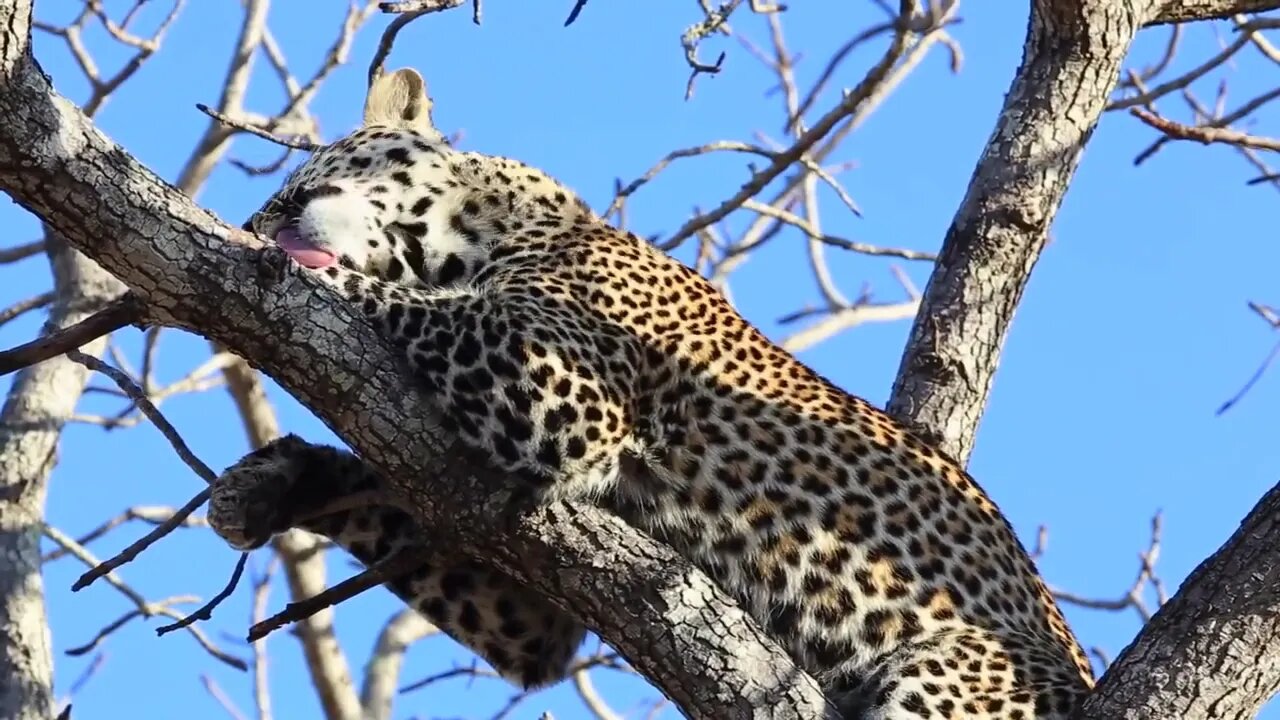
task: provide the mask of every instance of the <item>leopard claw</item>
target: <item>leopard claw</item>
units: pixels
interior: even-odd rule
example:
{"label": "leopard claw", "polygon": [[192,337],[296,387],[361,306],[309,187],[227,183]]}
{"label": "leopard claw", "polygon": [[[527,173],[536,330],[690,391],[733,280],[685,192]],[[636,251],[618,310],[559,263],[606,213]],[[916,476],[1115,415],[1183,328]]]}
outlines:
{"label": "leopard claw", "polygon": [[273,245],[268,245],[261,249],[258,266],[258,276],[261,281],[270,284],[276,284],[281,282],[287,277],[292,261],[286,252],[277,246]]}

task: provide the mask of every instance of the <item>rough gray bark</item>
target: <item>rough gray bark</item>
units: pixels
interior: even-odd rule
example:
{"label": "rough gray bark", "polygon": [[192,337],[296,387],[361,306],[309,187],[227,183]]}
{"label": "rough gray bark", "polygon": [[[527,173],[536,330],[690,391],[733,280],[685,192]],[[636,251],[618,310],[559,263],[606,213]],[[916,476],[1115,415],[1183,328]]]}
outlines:
{"label": "rough gray bark", "polygon": [[417,394],[389,348],[344,302],[316,281],[289,271],[281,281],[263,279],[261,256],[250,237],[223,224],[156,177],[94,129],[73,104],[56,95],[28,52],[29,2],[0,4],[0,184],[15,200],[50,224],[141,296],[151,322],[193,330],[252,360],[392,479],[406,508],[422,526],[449,537],[459,550],[485,559],[574,610],[693,718],[726,717],[795,718],[834,717],[816,685],[730,599],[676,553],[595,508],[562,504],[514,515],[507,513],[503,480],[469,467],[428,413],[430,399]]}
{"label": "rough gray bark", "polygon": [[[15,720],[49,720],[54,714],[52,689],[53,669],[44,599],[39,546],[48,478],[56,462],[59,436],[81,395],[89,371],[62,356],[24,369],[17,377],[0,412],[0,717]],[[45,327],[46,333],[78,322],[124,291],[124,286],[92,262],[50,234],[47,242],[57,298]],[[100,339],[83,348],[86,353],[99,354],[105,348],[105,339]]]}
{"label": "rough gray bark", "polygon": [[1261,12],[1277,9],[1276,3],[1271,0],[1157,0],[1150,3],[1137,3],[1138,9],[1142,11],[1145,26],[1191,21],[1229,18],[1235,14]]}
{"label": "rough gray bark", "polygon": [[1033,4],[1023,58],[993,132],[971,180],[968,191],[950,227],[920,304],[887,409],[960,461],[967,462],[1011,321],[1085,146],[1106,106],[1131,42],[1143,21],[1131,3],[1112,0],[1039,0]]}

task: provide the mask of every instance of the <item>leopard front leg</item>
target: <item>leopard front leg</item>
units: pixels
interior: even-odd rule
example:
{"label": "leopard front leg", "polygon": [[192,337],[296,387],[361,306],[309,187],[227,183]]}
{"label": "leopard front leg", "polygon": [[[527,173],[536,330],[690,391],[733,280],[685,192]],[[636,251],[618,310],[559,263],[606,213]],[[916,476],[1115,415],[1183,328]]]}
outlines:
{"label": "leopard front leg", "polygon": [[[262,546],[274,535],[296,527],[330,538],[368,567],[404,548],[428,544],[425,537],[406,513],[391,507],[370,505],[359,495],[382,488],[381,478],[356,456],[331,447],[310,444],[290,434],[250,454],[228,469],[213,485],[207,519],[214,530],[234,548],[247,550]],[[441,552],[416,569],[385,583],[391,592],[431,620],[441,630],[485,659],[506,679],[525,688],[545,685],[562,679],[586,632],[574,619],[511,577],[465,558]]]}

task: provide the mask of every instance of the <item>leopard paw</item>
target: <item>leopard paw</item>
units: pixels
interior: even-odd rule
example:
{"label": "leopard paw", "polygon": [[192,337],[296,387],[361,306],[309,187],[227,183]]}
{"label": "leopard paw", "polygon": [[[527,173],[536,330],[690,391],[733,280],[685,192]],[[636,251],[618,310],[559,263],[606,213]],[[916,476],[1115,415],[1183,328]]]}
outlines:
{"label": "leopard paw", "polygon": [[239,550],[251,550],[266,544],[274,534],[285,531],[290,527],[292,503],[289,499],[299,476],[296,452],[307,444],[295,436],[289,435],[247,455],[229,468],[212,484],[207,517],[210,527],[230,545]]}

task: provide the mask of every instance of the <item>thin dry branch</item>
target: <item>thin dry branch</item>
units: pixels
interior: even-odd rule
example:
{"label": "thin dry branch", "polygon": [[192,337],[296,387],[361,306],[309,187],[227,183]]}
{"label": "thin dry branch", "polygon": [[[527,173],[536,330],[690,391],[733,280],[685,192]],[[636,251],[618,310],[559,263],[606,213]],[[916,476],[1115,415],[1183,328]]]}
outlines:
{"label": "thin dry branch", "polygon": [[[1157,608],[1168,600],[1165,587],[1155,568],[1161,549],[1163,522],[1162,514],[1158,512],[1152,516],[1150,540],[1147,548],[1139,553],[1139,566],[1136,578],[1127,589],[1115,597],[1107,598],[1088,597],[1058,588],[1050,588],[1055,597],[1061,602],[1095,610],[1121,611],[1132,607],[1144,624],[1151,619],[1153,612],[1148,606],[1147,589],[1155,589]],[[1047,538],[1047,530],[1042,526],[1037,548],[1037,557],[1042,554]]]}
{"label": "thin dry branch", "polygon": [[0,377],[34,364],[72,351],[125,326],[140,323],[140,313],[136,297],[128,293],[86,319],[68,327],[45,335],[37,339],[6,351],[0,351]]}
{"label": "thin dry branch", "polygon": [[887,32],[893,31],[897,24],[897,18],[875,25],[860,32],[840,47],[829,60],[826,66],[805,96],[803,100],[799,101],[789,115],[784,128],[785,132],[795,132],[804,116],[815,103],[845,59],[856,49],[866,42]]}
{"label": "thin dry branch", "polygon": [[[154,345],[148,345],[141,374],[140,389],[156,409],[166,400],[177,395],[202,392],[225,384],[225,376],[214,376],[243,360],[229,353],[223,352],[216,353],[186,375],[162,387],[154,387],[154,381],[150,379]],[[117,392],[119,396],[129,400],[127,405],[110,417],[78,414],[72,419],[77,422],[99,425],[106,430],[134,426],[147,416],[140,412],[137,403],[123,392]],[[155,338],[154,332],[148,331],[147,339]],[[122,364],[124,358],[117,358],[117,364]]]}
{"label": "thin dry branch", "polygon": [[41,253],[45,251],[46,244],[43,239],[21,245],[5,248],[0,248],[0,265],[13,263]]}
{"label": "thin dry branch", "polygon": [[[252,644],[253,660],[252,664],[254,705],[257,713],[257,720],[271,720],[272,716],[269,676],[269,658],[266,641]],[[250,620],[251,626],[265,619],[269,605],[271,585],[274,573],[281,559],[279,555],[275,555],[253,582],[252,601]]]}
{"label": "thin dry branch", "polygon": [[[103,575],[106,582],[131,601],[139,612],[145,617],[163,616],[177,619],[183,616],[165,604],[151,603],[113,572],[108,572]],[[71,555],[89,567],[97,567],[102,564],[93,554],[53,526],[46,524],[42,527],[43,535],[59,546],[68,550]],[[247,670],[248,666],[243,660],[220,650],[199,628],[187,627],[188,631],[201,647],[213,657],[241,671]]]}
{"label": "thin dry branch", "polygon": [[[63,653],[69,656],[79,656],[88,653],[96,648],[109,636],[136,618],[147,617],[141,609],[136,608],[127,612],[99,630],[91,640],[82,645],[67,649]],[[194,603],[199,602],[199,597],[192,595],[183,595],[164,599],[150,604],[158,608],[165,608],[173,605]],[[64,548],[59,548],[60,551],[69,552]]]}
{"label": "thin dry branch", "polygon": [[348,11],[340,25],[338,35],[315,72],[303,85],[297,87],[276,47],[273,54],[274,40],[264,28],[263,47],[269,57],[275,57],[273,64],[281,74],[289,95],[288,101],[282,110],[276,114],[276,119],[268,125],[268,129],[274,129],[275,124],[285,118],[293,117],[306,107],[332,72],[346,63],[357,32],[370,16],[373,9],[377,4],[376,0],[368,0],[366,5],[362,7],[353,2],[349,6]]}
{"label": "thin dry branch", "polygon": [[13,304],[5,308],[0,308],[0,327],[28,312],[48,306],[56,299],[56,293],[51,290]]}
{"label": "thin dry branch", "polygon": [[[141,388],[127,375],[96,358],[77,351],[72,351],[67,354],[71,360],[110,377],[167,439],[178,455],[195,473],[210,485],[216,480],[217,475],[194,455],[176,430],[145,395]],[[131,561],[145,549],[174,530],[209,497],[209,487],[205,489],[190,500],[169,519],[110,559],[82,575],[72,587],[72,591],[79,591],[116,568]]]}
{"label": "thin dry branch", "polygon": [[583,703],[596,720],[623,720],[623,716],[612,708],[608,704],[596,689],[588,671],[584,668],[572,673],[571,678],[575,689]]}
{"label": "thin dry branch", "polygon": [[1214,69],[1220,67],[1250,42],[1250,33],[1242,33],[1217,54],[1198,66],[1178,77],[1148,90],[1143,90],[1137,95],[1112,102],[1105,107],[1109,111],[1113,111],[1151,105],[1156,100],[1172,92],[1184,89]]}
{"label": "thin dry branch", "polygon": [[309,617],[320,610],[337,604],[417,568],[430,559],[430,555],[412,551],[400,551],[313,597],[289,603],[284,610],[251,627],[247,636],[248,642],[255,642],[287,624]]}
{"label": "thin dry branch", "polygon": [[[386,60],[392,50],[399,33],[409,24],[421,17],[461,6],[465,0],[417,0],[409,2],[382,2],[379,7],[384,13],[402,13],[388,24],[381,37],[368,69],[368,84],[371,88],[375,79],[382,74]],[[475,6],[478,20],[479,6],[478,0]]]}
{"label": "thin dry branch", "polygon": [[899,248],[885,247],[845,239],[823,233],[808,221],[783,209],[749,199],[742,202],[742,208],[777,219],[804,232],[808,237],[829,246],[861,254],[873,256],[894,257],[910,260],[937,261],[936,253]]}
{"label": "thin dry branch", "polygon": [[888,322],[911,318],[918,312],[919,297],[905,301],[889,303],[874,303],[867,300],[861,300],[848,306],[826,311],[826,317],[803,330],[787,336],[779,342],[782,347],[792,353],[798,353],[836,334],[867,323],[876,322]]}
{"label": "thin dry branch", "polygon": [[1274,693],[1280,672],[1280,655],[1274,651],[1280,638],[1280,542],[1280,485],[1263,496],[1222,547],[1193,571],[1173,598],[1163,604],[1135,641],[1119,655],[1075,717],[1085,720],[1121,717],[1182,718],[1205,717],[1252,717]]}
{"label": "thin dry branch", "polygon": [[[187,516],[175,520],[175,516],[181,511],[171,507],[135,506],[127,509],[122,513],[108,520],[76,539],[77,543],[86,547],[92,542],[102,537],[115,528],[133,520],[139,520],[152,525],[161,525],[167,522],[176,522],[179,527],[207,527],[207,521],[201,516]],[[42,556],[42,564],[48,564],[69,554],[64,549],[58,548]]]}
{"label": "thin dry branch", "polygon": [[234,119],[226,114],[201,103],[197,103],[196,108],[224,126],[248,133],[271,142],[293,150],[312,151],[316,150],[317,144],[307,138],[287,138],[278,136],[270,131],[252,124]]}
{"label": "thin dry branch", "polygon": [[[1130,108],[1129,113],[1144,123],[1160,131],[1167,137],[1180,140],[1192,140],[1206,145],[1219,143],[1248,148],[1280,152],[1280,139],[1257,136],[1223,127],[1197,126],[1186,125],[1159,116],[1140,108]],[[1135,160],[1134,165],[1140,164],[1149,155],[1144,153]]]}
{"label": "thin dry branch", "polygon": [[365,720],[391,720],[393,702],[396,695],[404,655],[410,646],[436,634],[440,631],[413,607],[405,607],[387,622],[379,633],[374,648],[366,665],[361,690],[361,703]]}
{"label": "thin dry branch", "polygon": [[576,0],[569,14],[564,22],[564,26],[567,27],[575,22],[586,5],[589,0]]}
{"label": "thin dry branch", "polygon": [[217,474],[195,456],[177,431],[158,410],[142,390],[128,375],[93,356],[87,355],[76,350],[67,353],[70,359],[94,371],[107,375],[128,396],[167,439],[181,459],[206,483],[211,484],[216,480]]}
{"label": "thin dry branch", "polygon": [[[743,202],[760,192],[774,179],[792,167],[820,141],[829,136],[839,123],[854,113],[880,90],[887,76],[908,49],[910,33],[901,27],[894,35],[890,46],[881,59],[853,89],[845,94],[841,102],[829,111],[787,149],[779,153],[771,164],[753,174],[751,178],[737,193],[710,212],[701,214],[687,222],[669,238],[659,244],[662,249],[671,250],[700,230],[717,222],[739,208]],[[909,18],[914,10],[915,0],[901,0],[900,17]]]}
{"label": "thin dry branch", "polygon": [[156,628],[157,635],[162,636],[170,632],[189,627],[198,621],[206,621],[211,619],[213,610],[232,594],[236,588],[243,573],[249,554],[248,552],[241,552],[231,576],[222,590],[209,601],[194,612],[187,616],[183,617],[171,624]]}
{"label": "thin dry branch", "polygon": [[75,697],[101,669],[105,664],[107,655],[101,652],[96,654],[90,662],[73,681],[61,703],[63,707],[58,716],[63,720],[69,720],[71,703]]}
{"label": "thin dry branch", "polygon": [[81,576],[72,587],[72,591],[77,591],[91,584],[98,579],[105,576],[113,570],[133,560],[143,551],[181,525],[187,517],[208,500],[210,492],[207,487],[190,500],[169,519],[159,525],[146,535],[132,543],[121,552],[104,562],[92,568]]}
{"label": "thin dry branch", "polygon": [[231,720],[248,720],[246,716],[240,711],[235,702],[221,687],[211,676],[201,673],[200,678],[203,686],[209,694],[228,715]]}
{"label": "thin dry branch", "polygon": [[741,4],[741,0],[728,0],[715,9],[703,3],[704,19],[688,27],[681,36],[680,40],[686,62],[692,71],[686,84],[685,97],[686,101],[692,97],[696,78],[702,74],[718,74],[721,70],[727,53],[721,52],[713,64],[704,63],[698,59],[698,49],[700,42],[714,33],[729,34],[727,22],[730,15]]}

